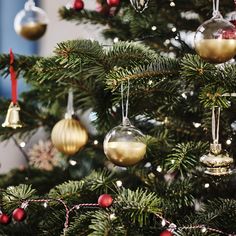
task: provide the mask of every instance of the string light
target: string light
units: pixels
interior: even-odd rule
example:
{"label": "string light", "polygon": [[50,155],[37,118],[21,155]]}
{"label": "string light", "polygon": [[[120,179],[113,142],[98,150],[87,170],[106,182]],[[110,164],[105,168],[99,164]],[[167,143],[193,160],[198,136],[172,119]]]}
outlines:
{"label": "string light", "polygon": [[116,183],[117,187],[122,187],[123,184],[121,180],[117,180]]}
{"label": "string light", "polygon": [[144,167],[147,168],[151,167],[151,163],[149,162],[147,162]]}
{"label": "string light", "polygon": [[151,27],[152,31],[154,31],[158,28],[155,26],[153,26]]}
{"label": "string light", "polygon": [[211,187],[210,186],[210,184],[209,183],[205,183],[204,187],[207,188]]}
{"label": "string light", "polygon": [[98,140],[94,140],[93,144],[94,142],[94,145],[98,145],[99,141],[98,143]]}
{"label": "string light", "polygon": [[117,218],[115,214],[113,213],[109,215],[110,220],[115,220]]}
{"label": "string light", "polygon": [[226,139],[226,144],[229,145],[231,145],[232,141],[233,140],[229,139],[227,141]]}
{"label": "string light", "polygon": [[162,172],[162,170],[161,166],[157,166],[156,170],[159,172]]}
{"label": "string light", "polygon": [[73,166],[74,166],[78,163],[74,160],[69,160],[69,164]]}
{"label": "string light", "polygon": [[172,32],[176,32],[177,31],[176,27],[173,27],[172,30]]}
{"label": "string light", "polygon": [[161,224],[163,228],[166,224],[166,223],[165,219],[162,219]]}
{"label": "string light", "polygon": [[117,37],[116,36],[113,40],[114,44],[115,43],[119,42],[119,38]]}
{"label": "string light", "polygon": [[21,148],[24,148],[26,145],[26,143],[24,142],[22,142],[19,144]]}
{"label": "string light", "polygon": [[193,126],[196,128],[199,128],[201,125],[201,123],[193,122]]}

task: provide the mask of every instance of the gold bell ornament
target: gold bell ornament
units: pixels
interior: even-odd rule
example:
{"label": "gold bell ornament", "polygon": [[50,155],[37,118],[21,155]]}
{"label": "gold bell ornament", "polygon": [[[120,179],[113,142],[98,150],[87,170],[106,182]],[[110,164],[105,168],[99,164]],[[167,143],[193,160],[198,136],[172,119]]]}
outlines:
{"label": "gold bell ornament", "polygon": [[124,116],[123,87],[123,82],[121,86],[122,108],[122,124],[113,128],[105,137],[103,145],[105,155],[114,165],[125,167],[135,165],[143,159],[146,153],[146,145],[144,142],[144,136],[141,131],[136,128],[137,127],[132,126],[128,118],[128,113],[129,91],[129,80],[128,83],[126,107],[126,113]]}
{"label": "gold bell ornament", "polygon": [[7,112],[6,118],[3,124],[2,123],[2,127],[6,127],[15,129],[17,128],[21,128],[23,126],[21,121],[20,120],[20,115],[19,117],[20,109],[20,108],[18,104],[17,103],[15,104],[12,102],[11,102]]}
{"label": "gold bell ornament", "polygon": [[204,155],[200,158],[200,162],[206,167],[205,172],[207,174],[217,176],[226,175],[231,173],[231,166],[233,163],[233,158],[230,157],[227,152],[223,151],[222,150],[221,144],[219,144],[219,129],[220,111],[220,107],[213,107],[212,110],[212,130],[213,142],[210,146],[210,151],[208,154]]}
{"label": "gold bell ornament", "polygon": [[14,28],[17,34],[18,34],[24,38],[30,40],[36,40],[40,38],[45,34],[47,27],[49,21],[46,13],[40,8],[35,6],[35,4],[34,0],[28,0],[25,4],[25,5],[24,9],[19,12],[16,16],[14,22]]}
{"label": "gold bell ornament", "polygon": [[213,0],[213,17],[202,24],[198,28],[195,34],[194,39],[195,49],[198,55],[204,60],[211,63],[223,63],[233,58],[236,54],[236,27],[230,22],[224,19],[219,11],[219,0]]}
{"label": "gold bell ornament", "polygon": [[61,152],[68,155],[72,155],[79,151],[87,142],[88,138],[88,135],[86,130],[81,124],[79,121],[73,118],[74,113],[73,102],[73,92],[70,88],[68,98],[67,113],[65,114],[65,118],[61,120],[54,126],[51,134],[51,138],[52,142],[57,149]]}
{"label": "gold bell ornament", "polygon": [[20,122],[20,117],[19,112],[20,114],[20,108],[17,102],[17,84],[16,73],[14,70],[14,65],[13,67],[14,59],[14,55],[11,49],[10,50],[10,70],[12,95],[12,102],[11,102],[9,107],[7,113],[4,123],[3,122],[2,127],[6,127],[16,129],[16,128],[20,128],[23,126],[21,120]]}

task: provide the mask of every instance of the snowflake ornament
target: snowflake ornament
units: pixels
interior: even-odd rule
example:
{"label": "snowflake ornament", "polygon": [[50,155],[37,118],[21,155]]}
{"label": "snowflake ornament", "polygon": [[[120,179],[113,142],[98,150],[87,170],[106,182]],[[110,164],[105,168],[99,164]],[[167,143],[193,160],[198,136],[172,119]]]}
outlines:
{"label": "snowflake ornament", "polygon": [[28,153],[29,159],[29,165],[42,170],[51,171],[55,166],[59,166],[59,156],[60,154],[53,145],[51,141],[44,141],[40,140],[38,144],[36,144],[30,149]]}

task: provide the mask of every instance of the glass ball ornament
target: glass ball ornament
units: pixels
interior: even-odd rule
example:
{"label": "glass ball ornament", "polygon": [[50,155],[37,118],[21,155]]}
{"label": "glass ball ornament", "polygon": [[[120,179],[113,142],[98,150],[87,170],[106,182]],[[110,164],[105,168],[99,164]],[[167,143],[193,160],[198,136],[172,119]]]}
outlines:
{"label": "glass ball ornament", "polygon": [[142,132],[133,126],[128,122],[122,124],[113,128],[105,137],[103,145],[105,154],[108,159],[113,163],[118,166],[125,167],[134,165],[141,161],[144,157],[146,153],[146,145],[143,140],[144,136]]}
{"label": "glass ball ornament", "polygon": [[209,20],[205,21],[202,25],[199,26],[195,34],[194,39],[195,49],[198,55],[204,60],[211,63],[223,63],[233,58],[236,54],[236,27],[231,23],[223,18],[219,12]]}
{"label": "glass ball ornament", "polygon": [[45,33],[47,29],[47,26],[49,21],[46,13],[40,8],[35,6],[35,2],[32,0],[30,0],[25,3],[25,5],[24,9],[19,12],[16,16],[14,22],[14,28],[17,34],[21,36],[26,39],[34,41],[35,40],[37,40],[42,37]]}

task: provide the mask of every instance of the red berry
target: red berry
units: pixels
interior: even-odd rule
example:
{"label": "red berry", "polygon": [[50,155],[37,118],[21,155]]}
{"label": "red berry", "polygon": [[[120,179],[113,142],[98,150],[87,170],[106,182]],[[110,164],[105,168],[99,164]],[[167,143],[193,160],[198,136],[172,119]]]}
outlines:
{"label": "red berry", "polygon": [[100,207],[105,208],[110,207],[112,205],[113,199],[109,194],[105,194],[101,195],[98,199],[98,203]]}
{"label": "red berry", "polygon": [[23,221],[26,217],[26,211],[22,208],[17,208],[13,211],[12,216],[16,221]]}
{"label": "red berry", "polygon": [[173,233],[168,230],[163,231],[160,235],[161,236],[173,236]]}
{"label": "red berry", "polygon": [[112,7],[114,7],[119,6],[120,2],[120,0],[107,0],[107,4]]}
{"label": "red berry", "polygon": [[81,0],[75,0],[73,5],[73,9],[79,11],[83,9],[84,9],[84,2]]}
{"label": "red berry", "polygon": [[0,224],[4,225],[8,225],[9,224],[11,219],[10,218],[9,216],[3,213],[1,214],[0,215]]}

